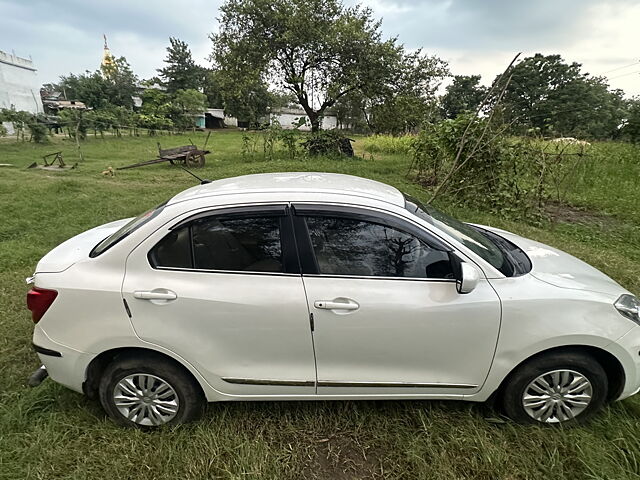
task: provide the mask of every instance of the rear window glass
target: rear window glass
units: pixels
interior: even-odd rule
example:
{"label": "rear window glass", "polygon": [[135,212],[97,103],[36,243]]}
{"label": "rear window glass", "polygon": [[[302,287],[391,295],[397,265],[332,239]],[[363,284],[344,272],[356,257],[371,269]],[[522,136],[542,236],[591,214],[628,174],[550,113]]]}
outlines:
{"label": "rear window glass", "polygon": [[153,268],[171,268],[226,271],[242,271],[283,273],[283,267],[280,216],[263,214],[259,217],[250,216],[235,217],[213,216],[195,220],[184,227],[169,233],[152,248],[148,257]]}
{"label": "rear window glass", "polygon": [[122,240],[155,217],[163,210],[167,202],[165,202],[154,208],[151,209],[136,217],[122,227],[117,231],[103,240],[94,247],[90,253],[89,257],[97,257]]}

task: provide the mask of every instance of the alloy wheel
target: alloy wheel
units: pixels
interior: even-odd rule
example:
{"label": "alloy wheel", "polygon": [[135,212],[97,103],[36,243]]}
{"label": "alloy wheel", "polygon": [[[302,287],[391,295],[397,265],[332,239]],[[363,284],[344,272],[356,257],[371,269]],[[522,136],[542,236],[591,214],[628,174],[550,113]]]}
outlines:
{"label": "alloy wheel", "polygon": [[544,423],[561,423],[575,418],[587,408],[591,402],[593,395],[593,388],[591,382],[582,374],[573,370],[561,369],[547,372],[537,377],[525,388],[522,400],[523,407],[527,414],[537,421]]}
{"label": "alloy wheel", "polygon": [[113,392],[113,402],[120,413],[129,420],[143,426],[157,426],[168,423],[177,415],[179,408],[179,398],[172,386],[164,380],[154,375],[140,373],[136,373],[121,379],[116,385]]}

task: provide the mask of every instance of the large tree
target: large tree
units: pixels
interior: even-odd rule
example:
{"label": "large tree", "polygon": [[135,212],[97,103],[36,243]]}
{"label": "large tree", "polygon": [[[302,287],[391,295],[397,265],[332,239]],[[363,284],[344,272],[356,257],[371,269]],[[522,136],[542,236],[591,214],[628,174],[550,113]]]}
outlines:
{"label": "large tree", "polygon": [[318,130],[324,113],[345,95],[356,92],[369,96],[391,82],[402,58],[402,47],[396,44],[395,39],[383,40],[380,31],[380,22],[373,19],[371,9],[359,7],[346,7],[338,0],[228,0],[222,5],[219,33],[212,34],[213,48],[212,60],[225,79],[221,83],[235,88],[238,97],[243,95],[257,84],[273,85],[293,94],[309,118],[314,132]]}
{"label": "large tree", "polygon": [[477,110],[487,93],[486,87],[480,85],[481,75],[475,75],[467,76],[455,75],[452,83],[446,87],[446,93],[442,96],[441,103],[442,112],[446,118],[454,119],[460,114],[466,112],[472,112]]}
{"label": "large tree", "polygon": [[503,100],[507,120],[522,128],[537,128],[544,134],[565,136],[569,135],[599,138],[609,138],[615,135],[623,118],[624,104],[621,91],[609,90],[606,79],[583,73],[579,63],[567,63],[558,55],[547,55],[538,54],[524,59],[511,70],[511,79]]}
{"label": "large tree", "polygon": [[197,90],[201,88],[204,82],[205,70],[194,62],[192,54],[187,43],[174,37],[170,37],[170,44],[167,48],[167,56],[164,61],[165,66],[157,70],[161,79],[163,85],[171,95],[179,90],[195,89]]}
{"label": "large tree", "polygon": [[446,62],[434,56],[428,56],[420,50],[410,53],[403,53],[392,78],[392,82],[377,90],[365,100],[365,114],[370,128],[374,131],[380,133],[390,133],[395,135],[416,131],[425,120],[432,120],[436,111],[435,94],[442,80],[449,72]]}

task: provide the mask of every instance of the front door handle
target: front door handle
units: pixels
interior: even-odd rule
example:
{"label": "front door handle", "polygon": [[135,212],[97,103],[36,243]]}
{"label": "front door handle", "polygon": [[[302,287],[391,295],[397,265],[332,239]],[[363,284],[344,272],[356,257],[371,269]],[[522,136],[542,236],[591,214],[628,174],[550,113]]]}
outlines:
{"label": "front door handle", "polygon": [[154,289],[156,290],[148,291],[137,290],[133,292],[133,297],[139,299],[152,300],[173,300],[177,299],[177,294],[171,290],[161,289]]}
{"label": "front door handle", "polygon": [[356,310],[359,308],[359,304],[351,300],[340,301],[330,300],[318,300],[314,302],[314,307],[318,309],[337,310]]}

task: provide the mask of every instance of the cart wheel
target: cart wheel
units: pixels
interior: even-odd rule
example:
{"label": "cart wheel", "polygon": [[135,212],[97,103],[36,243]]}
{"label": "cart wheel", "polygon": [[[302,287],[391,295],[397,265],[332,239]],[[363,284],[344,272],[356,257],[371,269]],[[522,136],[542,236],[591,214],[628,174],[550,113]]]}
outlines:
{"label": "cart wheel", "polygon": [[185,159],[185,163],[188,167],[195,168],[201,168],[204,166],[205,162],[204,154],[195,154],[192,152],[188,152]]}

